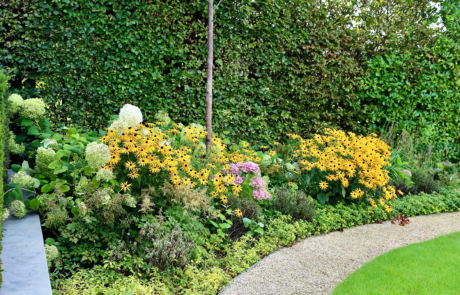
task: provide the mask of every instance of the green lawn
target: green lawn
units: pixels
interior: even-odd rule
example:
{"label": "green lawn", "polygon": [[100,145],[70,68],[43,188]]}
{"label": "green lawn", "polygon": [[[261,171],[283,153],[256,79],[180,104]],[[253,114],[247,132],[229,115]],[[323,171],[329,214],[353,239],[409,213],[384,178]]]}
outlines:
{"label": "green lawn", "polygon": [[437,294],[435,295],[456,294],[460,294],[460,232],[458,232],[424,242],[411,245],[393,250],[369,262],[352,274],[341,284],[334,291],[333,295],[346,294],[354,295],[365,294],[375,294],[382,295],[387,294],[396,295],[401,294],[408,295]]}

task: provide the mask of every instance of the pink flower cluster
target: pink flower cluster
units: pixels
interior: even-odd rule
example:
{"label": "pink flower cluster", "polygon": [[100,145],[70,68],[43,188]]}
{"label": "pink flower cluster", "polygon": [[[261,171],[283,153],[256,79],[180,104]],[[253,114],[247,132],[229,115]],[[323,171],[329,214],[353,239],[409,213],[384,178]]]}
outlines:
{"label": "pink flower cluster", "polygon": [[256,189],[260,189],[265,187],[266,186],[266,182],[260,177],[257,177],[257,176],[253,178],[250,185],[252,187]]}
{"label": "pink flower cluster", "polygon": [[254,199],[258,200],[269,199],[271,198],[270,194],[265,189],[261,188],[259,189],[253,190],[253,195]]}
{"label": "pink flower cluster", "polygon": [[257,175],[260,175],[260,169],[256,163],[250,162],[245,162],[242,167],[242,169],[245,173],[249,173],[251,172]]}
{"label": "pink flower cluster", "polygon": [[234,181],[233,182],[234,184],[239,185],[240,185],[244,182],[245,178],[246,177],[236,176]]}
{"label": "pink flower cluster", "polygon": [[410,171],[408,170],[403,170],[403,173],[405,173],[409,175],[411,178],[412,175]]}
{"label": "pink flower cluster", "polygon": [[[235,164],[231,163],[233,164],[229,164],[229,169],[228,173],[229,173],[235,176],[240,176],[241,174],[242,165],[241,163]],[[238,166],[238,164],[241,164],[241,167]]]}

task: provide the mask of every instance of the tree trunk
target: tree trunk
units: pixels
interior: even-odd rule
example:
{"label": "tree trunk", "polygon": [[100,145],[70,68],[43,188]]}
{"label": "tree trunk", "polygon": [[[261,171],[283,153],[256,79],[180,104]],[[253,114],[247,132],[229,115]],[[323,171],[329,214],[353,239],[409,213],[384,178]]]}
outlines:
{"label": "tree trunk", "polygon": [[206,149],[208,153],[211,145],[212,133],[212,91],[213,69],[213,9],[213,0],[208,0],[208,45],[207,68],[207,76],[206,99],[206,128],[207,132],[206,141]]}

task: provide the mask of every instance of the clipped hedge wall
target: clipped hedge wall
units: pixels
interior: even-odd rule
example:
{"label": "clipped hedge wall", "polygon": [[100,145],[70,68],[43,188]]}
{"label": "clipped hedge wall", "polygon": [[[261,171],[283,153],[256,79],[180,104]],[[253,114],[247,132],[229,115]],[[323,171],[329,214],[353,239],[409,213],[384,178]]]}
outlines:
{"label": "clipped hedge wall", "polygon": [[[5,144],[7,129],[6,104],[6,94],[8,87],[8,78],[7,74],[4,70],[0,69],[0,254],[2,250],[1,242],[3,235],[1,231],[2,227],[3,216],[4,192],[4,184],[6,168],[3,165],[5,158],[5,154],[6,150],[5,148]],[[2,264],[0,260],[0,286],[2,283],[2,279],[1,266]]]}
{"label": "clipped hedge wall", "polygon": [[[215,30],[214,131],[230,131],[229,137],[235,139],[243,137],[253,142],[266,142],[292,131],[305,134],[326,126],[340,127],[351,130],[366,122],[361,102],[359,77],[364,76],[366,61],[397,46],[406,49],[428,45],[429,39],[419,37],[417,32],[426,30],[433,14],[429,0],[407,0],[390,3],[393,15],[385,15],[387,4],[378,2],[346,4],[338,0],[325,1],[307,0],[274,0],[260,1],[243,0],[239,1],[222,1],[215,14]],[[99,127],[127,101],[141,107],[149,120],[159,109],[168,111],[176,121],[204,123],[205,115],[206,44],[207,0],[182,1],[80,0],[68,1],[12,0],[0,3],[0,63],[14,69],[13,89],[20,89],[30,97],[41,96],[53,107],[53,121],[68,122],[67,117],[80,126]],[[381,20],[390,18],[404,35],[387,33],[383,43],[372,31],[385,32],[386,28],[378,27]],[[363,23],[356,27],[349,26],[357,9],[366,13]],[[426,12],[421,16],[417,11],[421,9]]]}

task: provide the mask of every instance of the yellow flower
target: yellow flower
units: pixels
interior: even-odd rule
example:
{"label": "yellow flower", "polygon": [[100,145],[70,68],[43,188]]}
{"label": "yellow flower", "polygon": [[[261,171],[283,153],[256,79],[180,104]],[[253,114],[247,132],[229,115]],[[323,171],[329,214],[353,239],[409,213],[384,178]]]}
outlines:
{"label": "yellow flower", "polygon": [[400,190],[398,190],[398,192],[400,195],[404,195],[404,193]]}
{"label": "yellow flower", "polygon": [[383,205],[381,206],[385,205],[385,200],[382,198],[380,198],[379,201],[380,205]]}
{"label": "yellow flower", "polygon": [[130,170],[132,170],[136,168],[136,167],[135,163],[134,163],[130,161],[129,161],[125,163],[125,167],[129,169]]}
{"label": "yellow flower", "polygon": [[238,195],[242,190],[242,187],[239,185],[235,185],[234,184],[233,189],[234,194]]}
{"label": "yellow flower", "polygon": [[128,175],[129,178],[133,179],[139,177],[139,174],[138,173],[133,171],[134,172],[132,172],[129,174]]}
{"label": "yellow flower", "polygon": [[240,209],[238,208],[239,209],[234,210],[234,212],[236,216],[241,218],[243,215]]}
{"label": "yellow flower", "polygon": [[288,185],[289,186],[293,186],[294,183],[293,182],[289,182]]}
{"label": "yellow flower", "polygon": [[220,197],[221,201],[225,204],[229,203],[228,202],[228,200],[226,196],[224,195]]}
{"label": "yellow flower", "polygon": [[375,202],[371,197],[369,200],[369,201],[372,207],[377,207],[376,203]]}
{"label": "yellow flower", "polygon": [[246,148],[250,146],[250,144],[246,142],[244,142],[243,145],[244,148]]}
{"label": "yellow flower", "polygon": [[121,191],[122,189],[125,193],[127,190],[130,190],[131,184],[126,183],[128,182],[124,182],[120,184],[121,188]]}
{"label": "yellow flower", "polygon": [[272,156],[276,155],[276,151],[271,150],[269,153],[270,156]]}
{"label": "yellow flower", "polygon": [[319,184],[319,187],[323,190],[327,189],[328,187],[328,183],[323,181],[322,180]]}
{"label": "yellow flower", "polygon": [[385,205],[385,211],[389,213],[392,211],[392,208],[387,205]]}

